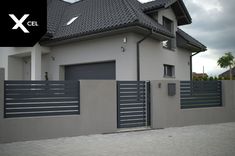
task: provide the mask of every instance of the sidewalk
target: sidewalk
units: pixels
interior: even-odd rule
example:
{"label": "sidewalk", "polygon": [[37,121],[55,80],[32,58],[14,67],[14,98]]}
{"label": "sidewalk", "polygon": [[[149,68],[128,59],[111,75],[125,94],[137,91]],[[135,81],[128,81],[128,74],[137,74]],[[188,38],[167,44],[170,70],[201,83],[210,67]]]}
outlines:
{"label": "sidewalk", "polygon": [[159,130],[155,130],[135,132],[122,133],[102,135],[97,135],[83,136],[68,138],[61,138],[57,139],[21,142],[6,144],[0,144],[0,156],[231,156],[235,155],[235,123],[222,123],[224,124],[204,125],[176,128],[171,128]]}

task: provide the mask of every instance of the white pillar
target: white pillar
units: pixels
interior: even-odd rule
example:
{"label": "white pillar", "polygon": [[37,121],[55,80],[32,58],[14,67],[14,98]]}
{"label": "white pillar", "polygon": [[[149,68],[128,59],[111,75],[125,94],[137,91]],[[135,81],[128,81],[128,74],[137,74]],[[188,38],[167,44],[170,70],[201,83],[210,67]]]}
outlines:
{"label": "white pillar", "polygon": [[42,54],[40,45],[36,44],[33,48],[31,54],[31,80],[41,80],[41,56]]}

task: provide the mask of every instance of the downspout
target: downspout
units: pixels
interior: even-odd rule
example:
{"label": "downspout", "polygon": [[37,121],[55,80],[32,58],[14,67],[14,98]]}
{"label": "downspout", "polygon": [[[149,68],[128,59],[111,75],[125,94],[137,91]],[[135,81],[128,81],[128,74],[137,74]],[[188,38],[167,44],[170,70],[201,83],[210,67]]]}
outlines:
{"label": "downspout", "polygon": [[201,51],[197,52],[191,55],[190,58],[190,80],[192,81],[193,80],[193,76],[192,71],[193,73],[192,68],[192,57],[200,53],[200,52]]}
{"label": "downspout", "polygon": [[140,44],[149,37],[153,34],[153,30],[151,30],[149,34],[148,34],[143,38],[137,42],[137,81],[140,81]]}

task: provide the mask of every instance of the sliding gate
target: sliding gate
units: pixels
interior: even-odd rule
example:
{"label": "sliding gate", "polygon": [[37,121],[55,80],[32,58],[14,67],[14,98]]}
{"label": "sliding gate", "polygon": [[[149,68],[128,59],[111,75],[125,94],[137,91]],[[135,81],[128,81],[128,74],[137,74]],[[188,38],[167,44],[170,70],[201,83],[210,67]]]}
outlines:
{"label": "sliding gate", "polygon": [[126,128],[137,127],[150,126],[150,82],[140,81],[118,81],[117,84],[117,106],[118,110],[117,117],[118,121],[117,122],[118,128]]}

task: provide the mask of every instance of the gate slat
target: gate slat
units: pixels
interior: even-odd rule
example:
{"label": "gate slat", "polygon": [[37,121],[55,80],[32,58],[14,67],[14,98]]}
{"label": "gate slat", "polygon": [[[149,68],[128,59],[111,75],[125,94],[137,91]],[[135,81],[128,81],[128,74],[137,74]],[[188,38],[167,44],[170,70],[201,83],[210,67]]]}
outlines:
{"label": "gate slat", "polygon": [[142,104],[128,104],[120,105],[120,108],[133,108],[134,106],[134,108],[138,107],[142,107],[142,108],[146,106],[147,105],[140,103]]}
{"label": "gate slat", "polygon": [[37,112],[52,111],[60,111],[71,110],[71,111],[79,108],[77,107],[79,106],[75,106],[71,107],[61,107],[45,108],[39,108],[33,107],[35,108],[29,108],[25,107],[22,109],[18,109],[16,108],[10,109],[8,107],[7,112],[9,113],[16,112],[16,113],[31,112]]}
{"label": "gate slat", "polygon": [[143,112],[147,109],[143,108],[136,108],[130,107],[132,108],[125,109],[121,108],[121,110],[120,108],[121,112],[132,112],[143,111]]}
{"label": "gate slat", "polygon": [[7,108],[16,108],[31,107],[45,107],[58,106],[56,107],[61,106],[78,106],[78,102],[77,101],[72,103],[65,102],[67,103],[48,103],[44,104],[46,103],[40,104],[41,103],[33,104],[24,104],[26,103],[22,104],[6,104],[7,106]]}
{"label": "gate slat", "polygon": [[126,124],[139,123],[143,123],[143,126],[146,125],[146,119],[144,118],[142,119],[132,120],[120,121],[120,124]]}
{"label": "gate slat", "polygon": [[120,120],[124,120],[133,119],[146,118],[146,115],[142,116],[142,114],[139,116],[129,116],[125,117],[127,116],[123,117],[120,117]]}
{"label": "gate slat", "polygon": [[138,99],[142,101],[146,100],[145,99],[145,97],[141,96],[137,96],[139,97],[120,97],[119,100],[121,101],[134,100],[138,101]]}
{"label": "gate slat", "polygon": [[52,97],[54,98],[49,98],[41,99],[43,98],[33,99],[28,99],[30,98],[26,99],[7,99],[5,100],[6,104],[9,103],[23,103],[38,102],[60,102],[67,101],[69,102],[74,101],[78,101],[78,98],[76,97],[68,98],[64,98]]}
{"label": "gate slat", "polygon": [[133,123],[135,124],[131,124],[123,125],[123,124],[118,127],[120,128],[129,128],[138,127],[142,127],[146,125],[143,123]]}
{"label": "gate slat", "polygon": [[67,115],[78,115],[80,114],[79,111],[70,111],[66,112],[62,111],[60,112],[44,112],[30,113],[14,114],[8,114],[4,115],[7,117],[5,118],[10,118],[25,117],[33,117],[48,116],[52,116]]}

